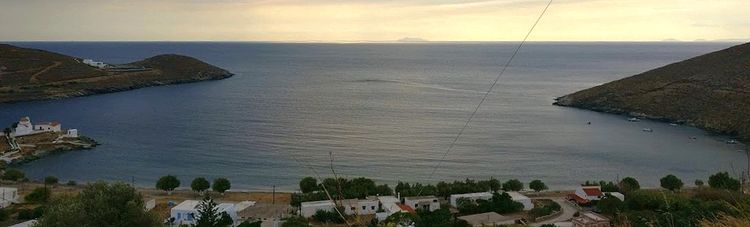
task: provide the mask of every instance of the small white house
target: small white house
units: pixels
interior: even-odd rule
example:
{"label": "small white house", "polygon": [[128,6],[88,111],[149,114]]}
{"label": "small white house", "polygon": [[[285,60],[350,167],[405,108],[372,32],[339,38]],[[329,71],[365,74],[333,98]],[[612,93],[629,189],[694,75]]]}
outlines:
{"label": "small white house", "polygon": [[301,210],[301,214],[300,215],[306,218],[312,217],[314,214],[320,210],[329,211],[335,211],[335,204],[330,200],[325,200],[321,201],[302,202],[300,206]]}
{"label": "small white house", "polygon": [[461,199],[467,199],[471,201],[482,200],[490,200],[493,196],[493,194],[488,192],[480,192],[476,193],[456,194],[450,195],[450,202],[451,206],[456,207],[458,207],[458,200]]}
{"label": "small white house", "polygon": [[99,68],[101,69],[106,67],[108,65],[102,62],[95,61],[91,59],[85,59],[84,58],[83,63],[93,67]]}
{"label": "small white house", "polygon": [[417,197],[405,197],[404,199],[404,203],[415,210],[422,209],[432,211],[438,210],[440,207],[440,205],[437,197],[433,196],[421,196]]}
{"label": "small white house", "polygon": [[19,202],[18,201],[18,192],[17,188],[7,187],[0,187],[0,208],[4,208],[11,205],[11,204]]}
{"label": "small white house", "polygon": [[17,124],[14,130],[14,136],[21,136],[31,134],[33,133],[33,126],[31,122],[29,117],[22,117]]}
{"label": "small white house", "polygon": [[377,211],[379,206],[379,202],[377,199],[373,199],[369,198],[370,199],[352,199],[342,200],[341,203],[345,211],[344,212],[348,215],[360,215],[375,214]]}
{"label": "small white house", "polygon": [[60,123],[56,122],[45,122],[43,123],[42,123],[34,125],[34,131],[55,132],[61,132],[61,127]]}
{"label": "small white house", "polygon": [[65,137],[73,138],[77,138],[78,136],[78,130],[76,129],[68,129],[66,132]]}
{"label": "small white house", "polygon": [[403,212],[405,211],[399,206],[401,203],[399,199],[397,197],[393,196],[379,196],[377,198],[380,204],[380,206],[383,210],[383,212],[380,212],[376,213],[376,217],[379,221],[383,221],[384,220],[388,217],[396,213]]}
{"label": "small white house", "polygon": [[[201,201],[193,200],[186,200],[171,209],[171,219],[173,219],[172,223],[180,225],[183,224],[189,225],[193,225],[196,223],[196,219],[199,218],[199,214],[198,209]],[[227,203],[221,203],[216,206],[216,212],[221,213],[226,212],[236,223],[238,219],[237,216],[237,212],[235,208],[235,204]]]}
{"label": "small white house", "polygon": [[524,207],[523,210],[530,210],[534,208],[534,206],[530,198],[518,192],[512,191],[508,191],[510,192],[505,192],[509,195],[510,195],[513,201],[521,203]]}
{"label": "small white house", "polygon": [[594,201],[602,199],[604,195],[602,191],[600,186],[581,186],[576,189],[575,194],[581,198],[585,199],[589,201]]}

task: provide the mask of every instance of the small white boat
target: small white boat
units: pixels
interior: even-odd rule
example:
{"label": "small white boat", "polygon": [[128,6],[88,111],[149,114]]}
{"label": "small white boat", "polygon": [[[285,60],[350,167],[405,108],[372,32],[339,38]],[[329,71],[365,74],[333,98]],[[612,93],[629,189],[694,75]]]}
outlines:
{"label": "small white boat", "polygon": [[629,118],[628,121],[633,122],[639,122],[640,120],[640,119],[633,117],[635,118]]}
{"label": "small white boat", "polygon": [[731,140],[727,140],[726,143],[729,144],[737,144],[737,141],[733,139]]}
{"label": "small white boat", "polygon": [[673,126],[677,126],[679,125],[675,123],[671,123],[668,125]]}
{"label": "small white boat", "polygon": [[649,128],[643,128],[642,131],[645,132],[653,132],[653,129]]}

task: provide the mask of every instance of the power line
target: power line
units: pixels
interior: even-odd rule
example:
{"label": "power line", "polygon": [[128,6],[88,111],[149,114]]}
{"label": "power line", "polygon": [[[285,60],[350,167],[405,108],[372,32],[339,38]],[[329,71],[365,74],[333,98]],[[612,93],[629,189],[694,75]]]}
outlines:
{"label": "power line", "polygon": [[[481,100],[471,114],[463,126],[454,138],[450,144],[448,148],[444,153],[441,158],[435,166],[427,179],[429,182],[433,177],[437,170],[447,157],[447,155],[451,152],[455,145],[458,140],[464,132],[466,128],[468,128],[469,124],[494,88],[499,80],[505,72],[513,60],[527,40],[530,35],[550,6],[553,0],[550,0],[535,21],[525,36],[503,67],[487,91],[483,96]],[[417,195],[421,195],[424,188],[423,186]]]}

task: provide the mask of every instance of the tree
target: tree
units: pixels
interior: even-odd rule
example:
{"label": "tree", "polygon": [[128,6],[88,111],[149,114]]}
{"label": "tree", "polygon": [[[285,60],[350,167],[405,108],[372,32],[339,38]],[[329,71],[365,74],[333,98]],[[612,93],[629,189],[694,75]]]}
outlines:
{"label": "tree", "polygon": [[625,204],[618,198],[614,196],[606,196],[606,197],[602,199],[597,203],[597,207],[602,213],[607,214],[615,214],[619,212],[624,210],[625,206]]}
{"label": "tree", "polygon": [[671,174],[668,175],[660,179],[660,183],[661,187],[669,190],[674,192],[675,191],[681,189],[683,185],[683,183],[680,179],[675,176]]}
{"label": "tree", "polygon": [[45,176],[44,183],[47,185],[53,185],[58,184],[59,181],[57,177],[53,176],[47,176],[46,178]]}
{"label": "tree", "polygon": [[502,189],[505,191],[519,191],[523,189],[523,183],[517,179],[511,179],[502,184]]}
{"label": "tree", "polygon": [[311,217],[315,220],[322,223],[335,223],[340,224],[345,223],[345,221],[336,211],[320,210],[319,210]]}
{"label": "tree", "polygon": [[45,187],[37,187],[39,188],[35,188],[32,192],[28,194],[24,197],[25,201],[35,203],[44,203],[48,202],[51,196],[51,190]]}
{"label": "tree", "polygon": [[210,188],[210,184],[209,181],[202,177],[196,177],[191,183],[191,188],[193,191],[201,193]]}
{"label": "tree", "polygon": [[221,217],[219,216],[222,214],[217,213],[217,205],[211,197],[206,196],[200,203],[197,208],[198,215],[197,215],[195,227],[213,227],[218,226],[218,223]]}
{"label": "tree", "polygon": [[226,212],[221,212],[221,213],[216,225],[213,227],[226,227],[230,226],[234,224],[234,221],[230,215]]}
{"label": "tree", "polygon": [[52,202],[38,221],[37,227],[68,226],[110,226],[115,227],[138,226],[161,226],[156,216],[144,210],[144,203],[140,194],[132,187],[123,183],[118,183],[110,184],[102,182],[90,184],[77,195],[64,195],[52,201]]}
{"label": "tree", "polygon": [[25,178],[25,174],[21,171],[16,169],[9,169],[5,171],[5,172],[2,176],[2,180],[18,181],[23,179]]}
{"label": "tree", "polygon": [[222,194],[231,188],[231,184],[229,180],[225,178],[218,178],[214,180],[212,188],[213,190],[218,192]]}
{"label": "tree", "polygon": [[529,183],[529,187],[537,192],[539,192],[548,189],[548,187],[540,180],[534,180]]}
{"label": "tree", "polygon": [[307,193],[315,191],[319,190],[318,189],[318,184],[317,179],[316,179],[312,177],[305,177],[299,182],[299,186],[302,193]]}
{"label": "tree", "polygon": [[729,176],[728,172],[719,172],[709,177],[708,183],[711,188],[731,190],[734,191],[738,191],[740,188],[740,181]]}
{"label": "tree", "polygon": [[704,183],[702,180],[698,179],[697,178],[694,182],[695,186],[700,187],[701,187],[705,184]]}
{"label": "tree", "polygon": [[161,177],[156,184],[156,188],[159,189],[163,190],[167,192],[171,195],[171,192],[180,185],[180,181],[176,177],[171,175]]}
{"label": "tree", "polygon": [[491,177],[489,181],[488,181],[490,189],[492,192],[496,192],[502,188],[502,185],[499,180],[493,177],[492,179]]}
{"label": "tree", "polygon": [[638,181],[635,179],[631,177],[626,177],[620,181],[618,185],[622,193],[628,193],[640,189],[640,185]]}

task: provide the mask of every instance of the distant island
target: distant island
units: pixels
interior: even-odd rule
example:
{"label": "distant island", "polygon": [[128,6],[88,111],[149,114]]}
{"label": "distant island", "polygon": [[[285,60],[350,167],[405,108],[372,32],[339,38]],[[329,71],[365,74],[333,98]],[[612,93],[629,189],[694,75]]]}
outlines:
{"label": "distant island", "polygon": [[412,37],[403,37],[405,38],[398,39],[397,42],[429,42],[428,40],[420,38]]}
{"label": "distant island", "polygon": [[560,97],[556,99],[555,105],[574,107],[609,113],[624,114],[651,119],[691,125],[713,132],[734,136],[745,141],[750,141],[750,81],[750,43],[746,43],[672,64],[629,77]]}
{"label": "distant island", "polygon": [[5,44],[0,44],[0,103],[64,98],[122,91],[152,86],[222,79],[234,76],[230,72],[191,57],[171,54],[159,55],[139,61],[126,64],[110,64],[89,59],[83,59],[37,49],[23,48]]}

